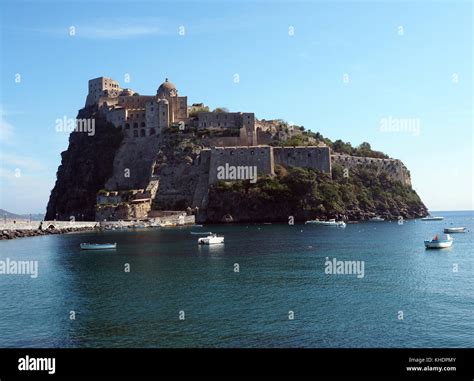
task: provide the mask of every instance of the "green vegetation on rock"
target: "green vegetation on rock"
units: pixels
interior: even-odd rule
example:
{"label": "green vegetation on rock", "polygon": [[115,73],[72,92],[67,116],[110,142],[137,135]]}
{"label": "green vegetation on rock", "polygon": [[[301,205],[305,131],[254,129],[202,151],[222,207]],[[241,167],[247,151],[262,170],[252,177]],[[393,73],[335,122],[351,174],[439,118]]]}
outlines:
{"label": "green vegetation on rock", "polygon": [[335,164],[333,168],[333,178],[326,174],[312,169],[277,167],[275,177],[268,176],[260,179],[254,185],[248,181],[226,182],[222,181],[211,187],[207,215],[209,221],[220,222],[223,215],[230,214],[237,222],[270,222],[274,221],[287,222],[290,215],[300,221],[316,218],[343,218],[349,220],[367,219],[378,214],[389,219],[418,217],[426,215],[426,208],[414,190],[389,178],[385,173],[377,173],[375,168],[361,168],[353,170],[348,177],[344,177],[343,169]]}

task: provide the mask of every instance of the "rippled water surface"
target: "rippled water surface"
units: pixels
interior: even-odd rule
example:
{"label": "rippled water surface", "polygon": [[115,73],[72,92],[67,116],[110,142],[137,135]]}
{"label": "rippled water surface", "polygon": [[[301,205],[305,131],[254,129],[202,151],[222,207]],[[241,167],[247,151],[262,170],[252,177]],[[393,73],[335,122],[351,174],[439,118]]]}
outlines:
{"label": "rippled water surface", "polygon": [[[216,232],[225,235],[225,244],[211,247],[198,247],[196,236],[189,233],[200,228],[150,229],[36,237],[0,242],[0,260],[38,260],[39,274],[35,280],[26,275],[0,275],[0,347],[334,347],[474,347],[474,251],[472,243],[474,216],[473,212],[443,212],[444,222],[407,221],[402,225],[392,222],[353,224],[344,229],[303,225],[257,225],[205,226],[200,230]],[[465,226],[470,230],[464,234],[456,234],[453,248],[427,251],[422,242],[447,226]],[[364,261],[364,277],[325,274],[325,259]],[[79,251],[80,242],[118,242],[117,251]],[[130,273],[123,271],[126,264],[130,264]],[[70,320],[70,311],[75,311],[75,320]],[[184,311],[184,320],[179,319],[180,311]],[[241,272],[234,272],[237,263]],[[293,310],[294,320],[288,319]]]}

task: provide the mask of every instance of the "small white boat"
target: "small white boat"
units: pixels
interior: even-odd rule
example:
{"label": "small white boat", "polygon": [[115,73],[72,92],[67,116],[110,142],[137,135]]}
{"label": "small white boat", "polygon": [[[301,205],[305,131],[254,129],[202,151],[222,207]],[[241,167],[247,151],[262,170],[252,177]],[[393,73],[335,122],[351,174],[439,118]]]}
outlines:
{"label": "small white boat", "polygon": [[329,226],[340,227],[344,227],[347,225],[342,221],[336,221],[335,219],[331,219],[328,221],[324,221],[320,224],[323,226]]}
{"label": "small white boat", "polygon": [[102,244],[92,243],[82,243],[81,242],[80,247],[82,250],[101,250],[116,249],[117,245],[116,243],[106,243]]}
{"label": "small white boat", "polygon": [[453,242],[453,238],[448,234],[447,233],[444,237],[440,238],[437,235],[430,241],[425,240],[424,243],[426,248],[429,249],[437,249],[448,248],[452,246]]}
{"label": "small white boat", "polygon": [[193,224],[195,225],[190,226],[194,228],[199,227],[203,227],[203,225],[201,224]]}
{"label": "small white boat", "polygon": [[450,228],[446,228],[444,229],[444,233],[463,233],[467,230],[466,229],[465,227],[454,227]]}
{"label": "small white boat", "polygon": [[385,219],[379,216],[375,216],[377,217],[373,217],[369,219],[369,221],[374,222],[381,222],[385,221]]}
{"label": "small white boat", "polygon": [[444,220],[444,217],[438,216],[428,216],[420,219],[422,220],[420,221],[437,221]]}
{"label": "small white boat", "polygon": [[347,226],[346,225],[343,221],[336,221],[335,219],[331,219],[327,221],[322,221],[315,219],[317,220],[310,220],[305,222],[305,224],[315,224],[324,226],[341,227],[343,228]]}
{"label": "small white boat", "polygon": [[321,221],[317,219],[313,220],[309,220],[304,223],[307,224],[323,224],[321,223],[325,221]]}
{"label": "small white boat", "polygon": [[190,234],[195,235],[208,235],[206,236],[212,235],[212,232],[195,232],[191,231]]}
{"label": "small white boat", "polygon": [[224,242],[224,237],[222,236],[218,236],[215,234],[213,234],[206,237],[199,238],[198,240],[198,244],[208,245],[215,244],[219,244]]}

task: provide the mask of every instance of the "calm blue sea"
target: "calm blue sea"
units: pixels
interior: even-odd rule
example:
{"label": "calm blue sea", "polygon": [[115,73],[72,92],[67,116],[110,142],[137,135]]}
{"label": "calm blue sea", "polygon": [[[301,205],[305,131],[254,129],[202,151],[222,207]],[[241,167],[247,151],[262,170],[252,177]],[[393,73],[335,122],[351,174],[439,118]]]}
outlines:
{"label": "calm blue sea", "polygon": [[[0,275],[0,347],[474,347],[474,251],[473,246],[474,212],[437,212],[446,219],[439,222],[408,221],[402,225],[392,222],[353,224],[344,229],[303,225],[256,225],[206,226],[202,228],[149,229],[87,233],[26,238],[0,242],[0,260],[38,260],[39,275],[35,280],[27,275]],[[465,226],[470,230],[464,234],[456,234],[452,249],[426,251],[422,241],[430,238],[446,226]],[[364,278],[351,274],[325,274],[325,258],[345,261],[364,261]],[[197,236],[189,234],[197,229],[225,234],[225,244],[213,247],[198,247]],[[118,242],[118,250],[110,252],[80,252],[80,242]],[[130,272],[124,272],[125,264],[130,264]],[[70,319],[71,311],[75,311],[75,320]]]}

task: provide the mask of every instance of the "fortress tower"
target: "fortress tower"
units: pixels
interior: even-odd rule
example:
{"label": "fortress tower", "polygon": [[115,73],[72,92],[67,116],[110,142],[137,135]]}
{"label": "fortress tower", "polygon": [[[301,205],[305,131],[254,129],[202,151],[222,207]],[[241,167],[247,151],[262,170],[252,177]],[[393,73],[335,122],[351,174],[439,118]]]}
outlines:
{"label": "fortress tower", "polygon": [[86,107],[93,105],[99,102],[100,97],[105,94],[116,95],[122,91],[118,82],[110,78],[104,77],[100,77],[93,79],[89,80],[88,87],[88,95],[86,99]]}

